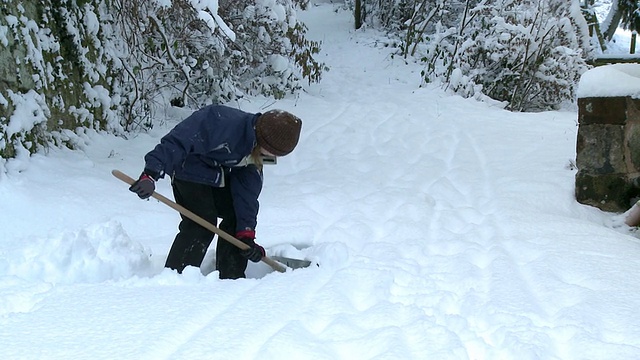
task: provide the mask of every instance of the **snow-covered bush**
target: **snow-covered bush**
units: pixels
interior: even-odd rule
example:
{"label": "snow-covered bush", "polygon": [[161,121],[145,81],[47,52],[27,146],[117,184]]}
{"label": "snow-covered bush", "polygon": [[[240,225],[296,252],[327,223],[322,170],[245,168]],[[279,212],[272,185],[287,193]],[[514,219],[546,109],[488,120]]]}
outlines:
{"label": "snow-covered bush", "polygon": [[618,5],[621,11],[621,24],[624,29],[636,31],[640,30],[640,12],[639,5],[637,0],[617,0]]}
{"label": "snow-covered bush", "polygon": [[319,51],[319,44],[305,39],[305,27],[296,18],[295,10],[291,0],[277,0],[201,2],[188,0],[161,1],[133,0],[113,0],[113,18],[117,32],[125,35],[124,46],[129,49],[126,56],[120,59],[123,68],[122,79],[126,108],[127,128],[152,126],[152,110],[157,102],[166,102],[168,98],[175,105],[200,106],[211,102],[226,101],[241,97],[245,94],[262,94],[279,98],[300,89],[305,78],[309,81],[319,81],[324,67],[313,59],[313,55]]}
{"label": "snow-covered bush", "polygon": [[581,74],[587,69],[586,58],[592,50],[586,22],[581,14],[579,0],[465,0],[461,1],[441,0],[382,0],[368,4],[366,15],[367,24],[378,24],[400,36],[401,51],[404,56],[415,56],[425,62],[424,81],[441,83],[447,88],[466,97],[479,97],[487,96],[505,103],[508,109],[516,111],[531,111],[555,108],[561,103],[574,101],[577,83]]}
{"label": "snow-covered bush", "polygon": [[305,39],[305,26],[296,19],[295,6],[305,7],[309,0],[209,0],[45,0],[37,2],[19,2],[0,0],[2,7],[0,14],[0,158],[11,158],[21,151],[33,152],[52,143],[73,146],[78,139],[73,134],[85,128],[121,133],[125,131],[152,127],[155,120],[153,109],[170,102],[175,105],[197,107],[208,103],[227,101],[249,94],[260,94],[281,97],[300,89],[305,82],[318,82],[325,67],[313,59],[321,44]]}
{"label": "snow-covered bush", "polygon": [[87,1],[77,5],[75,1],[57,1],[55,7],[50,0],[39,2],[19,2],[0,0],[2,11],[0,15],[0,157],[5,158],[13,157],[22,152],[34,152],[50,143],[71,143],[75,140],[64,129],[74,129],[79,126],[88,128],[107,129],[116,132],[121,130],[116,111],[118,100],[108,97],[111,73],[108,66],[109,56],[101,49],[102,40],[95,7]]}
{"label": "snow-covered bush", "polygon": [[585,51],[590,51],[586,27],[576,2],[570,3],[560,0],[489,0],[472,6],[469,1],[457,28],[441,28],[435,34],[422,55],[427,65],[424,79],[441,81],[454,91],[464,96],[485,95],[497,100],[506,102],[508,110],[527,111],[551,109],[566,101],[573,101],[579,77],[587,68]]}
{"label": "snow-covered bush", "polygon": [[[220,13],[238,36],[231,48],[232,57],[230,67],[242,90],[247,93],[261,93],[280,98],[301,88],[304,78],[310,83],[319,81],[325,66],[314,59],[313,55],[319,52],[319,42],[310,41],[305,38],[306,26],[297,20],[292,1],[260,0],[228,0],[220,3]],[[306,5],[305,1],[297,0],[302,5]]]}

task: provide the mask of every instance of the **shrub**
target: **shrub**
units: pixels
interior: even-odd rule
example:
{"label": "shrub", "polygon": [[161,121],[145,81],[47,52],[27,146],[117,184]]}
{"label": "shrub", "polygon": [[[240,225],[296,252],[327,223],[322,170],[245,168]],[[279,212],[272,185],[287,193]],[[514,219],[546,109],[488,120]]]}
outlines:
{"label": "shrub", "polygon": [[[464,1],[438,0],[380,0],[369,4],[363,16],[366,23],[380,26],[400,39],[400,51],[404,57],[415,56],[425,63],[423,74],[424,81],[441,83],[446,88],[465,97],[489,97],[505,103],[507,109],[518,111],[532,111],[556,108],[565,102],[573,102],[579,77],[587,68],[586,59],[592,50],[586,23],[580,11],[578,0],[468,0]],[[346,4],[350,5],[356,0],[348,0]]]}

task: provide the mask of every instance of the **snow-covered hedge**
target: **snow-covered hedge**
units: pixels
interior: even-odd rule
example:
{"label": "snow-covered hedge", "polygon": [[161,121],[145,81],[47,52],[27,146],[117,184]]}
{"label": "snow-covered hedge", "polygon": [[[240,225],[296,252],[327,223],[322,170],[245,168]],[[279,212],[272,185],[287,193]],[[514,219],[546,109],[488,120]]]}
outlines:
{"label": "snow-covered hedge", "polygon": [[108,96],[112,85],[110,61],[111,56],[103,51],[97,11],[94,6],[87,2],[58,1],[59,6],[53,6],[52,1],[32,2],[18,2],[7,0],[0,0],[3,11],[0,15],[0,157],[5,158],[35,151],[44,145],[54,142],[65,143],[73,141],[72,129],[83,127],[121,131],[116,111],[118,102]]}
{"label": "snow-covered hedge", "polygon": [[577,2],[568,2],[564,0],[494,0],[467,7],[458,26],[454,28],[440,28],[422,54],[427,64],[425,79],[442,81],[455,92],[467,97],[482,94],[506,103],[508,109],[516,111],[531,111],[552,109],[564,102],[574,102],[578,82],[582,73],[587,70],[586,57],[589,47],[586,26]]}
{"label": "snow-covered hedge", "polygon": [[249,94],[262,94],[279,97],[299,90],[305,82],[318,82],[325,67],[313,58],[321,44],[305,39],[305,27],[297,20],[294,5],[307,6],[307,0],[47,0],[36,2],[0,1],[0,157],[6,159],[23,152],[32,153],[53,143],[73,146],[77,138],[75,134],[87,128],[118,133],[151,127],[156,119],[152,110],[169,102],[175,105],[196,107],[209,103],[231,100]]}
{"label": "snow-covered hedge", "polygon": [[404,56],[415,56],[426,64],[423,74],[425,81],[442,83],[446,88],[467,97],[488,97],[504,102],[508,109],[516,111],[530,111],[552,109],[565,102],[574,102],[576,89],[580,76],[587,68],[586,59],[592,50],[586,22],[581,13],[579,0],[465,0],[459,1],[437,0],[383,0],[368,4],[366,15],[369,24],[382,26],[401,35],[400,48]]}
{"label": "snow-covered hedge", "polygon": [[113,0],[113,23],[117,33],[125,35],[124,46],[130,51],[121,58],[123,91],[127,129],[151,126],[153,119],[151,110],[159,103],[170,101],[175,105],[201,106],[207,103],[232,100],[247,94],[264,94],[278,98],[301,89],[303,80],[318,81],[324,68],[312,58],[319,50],[319,44],[305,39],[305,26],[297,20],[292,0],[238,0],[230,1],[168,0]]}

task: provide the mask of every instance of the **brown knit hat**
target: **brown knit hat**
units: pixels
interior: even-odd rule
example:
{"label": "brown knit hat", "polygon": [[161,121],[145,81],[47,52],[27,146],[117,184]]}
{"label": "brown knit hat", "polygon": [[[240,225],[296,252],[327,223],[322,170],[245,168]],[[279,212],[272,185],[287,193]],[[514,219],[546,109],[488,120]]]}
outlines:
{"label": "brown knit hat", "polygon": [[267,151],[277,156],[283,156],[289,154],[296,146],[298,142],[301,130],[302,123],[299,118],[285,111],[279,110],[271,110],[260,115],[256,122],[255,128],[257,141],[258,145]]}

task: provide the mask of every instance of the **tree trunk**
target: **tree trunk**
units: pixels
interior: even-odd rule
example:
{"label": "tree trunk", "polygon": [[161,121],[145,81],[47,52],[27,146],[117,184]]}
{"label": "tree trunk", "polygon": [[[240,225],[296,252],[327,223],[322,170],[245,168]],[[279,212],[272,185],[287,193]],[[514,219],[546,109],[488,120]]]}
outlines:
{"label": "tree trunk", "polygon": [[354,11],[355,23],[355,29],[359,29],[362,25],[362,13],[361,0],[355,0],[355,7]]}
{"label": "tree trunk", "polygon": [[602,25],[603,34],[606,41],[610,41],[615,33],[615,32],[618,27],[622,17],[622,13],[619,5],[617,0],[613,0],[611,4],[611,9],[610,7],[609,13],[606,18]]}

